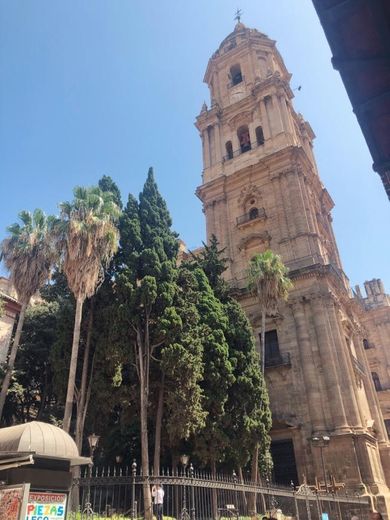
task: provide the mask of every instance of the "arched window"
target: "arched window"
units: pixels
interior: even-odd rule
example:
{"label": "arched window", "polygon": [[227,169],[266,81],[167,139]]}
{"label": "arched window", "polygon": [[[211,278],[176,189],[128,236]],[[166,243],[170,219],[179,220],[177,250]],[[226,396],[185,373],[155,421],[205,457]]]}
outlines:
{"label": "arched window", "polygon": [[229,160],[233,158],[233,150],[232,143],[231,141],[227,141],[225,145],[226,151],[226,158]]}
{"label": "arched window", "polygon": [[257,145],[259,146],[264,144],[264,137],[263,130],[261,126],[258,126],[256,129],[256,135]]}
{"label": "arched window", "polygon": [[377,390],[375,391],[381,391],[382,389],[381,383],[378,375],[376,372],[372,372],[371,374],[375,389]]}
{"label": "arched window", "polygon": [[232,85],[233,86],[234,86],[242,82],[242,76],[241,69],[239,64],[234,64],[230,69],[230,74]]}
{"label": "arched window", "polygon": [[259,211],[257,207],[254,207],[250,209],[249,214],[249,220],[253,220],[259,217]]}
{"label": "arched window", "polygon": [[247,125],[244,125],[238,129],[237,134],[239,141],[240,145],[241,153],[247,152],[247,151],[251,150],[251,144],[249,130]]}

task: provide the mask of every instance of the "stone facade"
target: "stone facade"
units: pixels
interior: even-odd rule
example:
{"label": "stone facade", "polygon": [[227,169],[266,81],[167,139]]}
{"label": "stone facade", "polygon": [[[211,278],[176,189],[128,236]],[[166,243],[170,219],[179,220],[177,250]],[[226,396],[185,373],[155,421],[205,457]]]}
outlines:
{"label": "stone facade", "polygon": [[365,336],[363,344],[369,364],[374,385],[377,395],[388,435],[390,435],[390,296],[386,294],[383,284],[380,279],[375,279],[364,283],[367,296],[364,299],[361,293],[359,287],[355,287],[355,296],[361,308],[360,318],[365,330]]}
{"label": "stone facade", "polygon": [[0,276],[0,298],[3,303],[3,312],[1,317],[0,315],[0,364],[5,363],[8,352],[13,329],[17,316],[20,311],[20,305],[17,301],[15,292],[10,284],[8,279]]}
{"label": "stone facade", "polygon": [[[353,296],[342,267],[332,227],[332,200],[319,178],[312,145],[314,134],[309,124],[293,108],[289,74],[273,41],[260,32],[239,23],[209,60],[204,80],[210,88],[211,108],[204,104],[196,122],[202,140],[204,170],[197,194],[203,203],[208,238],[214,233],[230,258],[226,278],[250,319],[258,342],[260,330],[260,317],[257,302],[246,290],[245,273],[251,256],[269,248],[278,253],[289,268],[294,287],[287,303],[280,306],[278,314],[267,318],[266,375],[273,415],[272,437],[276,480],[314,483],[317,479],[323,489],[331,482],[344,482],[352,490],[370,494],[374,506],[385,512],[390,502],[390,446],[363,343],[366,332],[361,320],[362,306]],[[326,447],[319,447],[317,439],[327,439]]]}

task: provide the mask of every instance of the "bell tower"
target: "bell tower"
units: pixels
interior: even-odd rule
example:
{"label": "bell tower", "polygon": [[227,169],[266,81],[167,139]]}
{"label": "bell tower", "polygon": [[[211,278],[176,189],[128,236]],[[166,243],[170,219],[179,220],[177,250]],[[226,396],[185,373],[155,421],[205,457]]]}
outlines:
{"label": "bell tower", "polygon": [[[389,500],[390,468],[389,442],[373,386],[363,344],[364,330],[357,315],[347,277],[343,271],[332,227],[333,201],[320,180],[313,152],[314,133],[307,121],[293,109],[290,75],[272,39],[255,29],[250,29],[238,20],[233,32],[226,37],[209,60],[204,79],[210,90],[210,107],[204,103],[196,122],[202,140],[203,158],[202,184],[197,190],[206,218],[207,236],[216,235],[230,262],[225,276],[251,321],[255,336],[259,342],[260,318],[257,302],[246,290],[246,271],[252,255],[271,249],[280,255],[289,269],[294,286],[287,303],[281,305],[277,315],[267,317],[265,367],[273,417],[272,439],[276,481],[287,484],[292,480],[301,482],[304,474],[309,483],[317,482],[325,488],[331,482],[343,482],[350,488],[373,496],[374,506],[384,511]],[[324,459],[324,475],[321,454]]]}
{"label": "bell tower", "polygon": [[319,179],[312,149],[314,134],[310,126],[292,107],[293,94],[289,83],[291,77],[273,41],[257,30],[247,28],[239,22],[232,33],[225,39],[209,61],[204,80],[209,86],[211,98],[210,109],[204,104],[196,123],[201,135],[203,147],[203,184],[198,189],[198,194],[204,204],[208,236],[214,233],[227,248],[231,264],[227,277],[238,282],[243,279],[243,271],[253,254],[269,247],[281,253],[285,263],[302,265],[325,264],[330,262],[341,271],[340,259],[332,230],[330,212],[333,202]]}

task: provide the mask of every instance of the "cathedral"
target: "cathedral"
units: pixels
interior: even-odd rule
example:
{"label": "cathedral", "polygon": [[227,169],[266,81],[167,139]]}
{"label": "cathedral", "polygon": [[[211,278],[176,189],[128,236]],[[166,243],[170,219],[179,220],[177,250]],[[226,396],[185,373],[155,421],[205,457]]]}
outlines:
{"label": "cathedral", "polygon": [[265,373],[273,413],[272,444],[275,482],[283,484],[306,482],[326,491],[345,485],[348,491],[370,496],[373,508],[383,512],[390,510],[390,446],[388,434],[390,419],[390,302],[379,279],[366,283],[367,298],[356,288],[353,292],[343,270],[332,227],[333,200],[321,181],[313,152],[314,133],[310,125],[293,107],[289,73],[272,39],[255,29],[250,29],[238,20],[233,32],[225,38],[209,60],[204,79],[210,90],[210,107],[204,104],[195,123],[202,139],[203,161],[202,181],[196,192],[203,204],[208,238],[215,234],[230,261],[225,276],[234,294],[248,315],[259,344],[260,314],[256,299],[247,291],[245,274],[252,255],[271,249],[282,256],[294,285],[287,302],[280,305],[277,315],[267,317],[265,349]]}

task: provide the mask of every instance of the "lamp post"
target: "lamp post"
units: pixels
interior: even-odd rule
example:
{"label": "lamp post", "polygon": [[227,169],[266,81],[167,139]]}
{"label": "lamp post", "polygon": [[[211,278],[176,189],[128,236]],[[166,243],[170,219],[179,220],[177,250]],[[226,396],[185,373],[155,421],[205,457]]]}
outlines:
{"label": "lamp post", "polygon": [[132,471],[132,499],[131,516],[131,520],[134,520],[136,515],[135,506],[135,480],[137,469],[137,464],[135,459],[133,459],[133,462],[131,467]]}
{"label": "lamp post", "polygon": [[[183,487],[183,503],[181,515],[181,520],[187,520],[189,519],[189,515],[187,510],[186,493],[186,485],[184,480]],[[189,456],[185,454],[184,454],[180,456],[180,461],[182,465],[183,471],[182,469],[183,477],[187,476],[186,475],[186,468],[188,464],[189,460]]]}
{"label": "lamp post", "polygon": [[313,436],[311,439],[312,443],[314,447],[318,447],[320,449],[320,453],[323,475],[326,492],[328,494],[329,492],[326,474],[324,459],[323,450],[324,448],[328,447],[330,441],[330,437],[327,435],[324,435],[320,436]]}
{"label": "lamp post", "polygon": [[88,519],[94,514],[91,503],[91,485],[92,471],[94,452],[97,447],[99,442],[100,436],[94,433],[88,436],[88,441],[89,445],[91,462],[88,466],[88,480],[87,495],[87,499],[85,504],[84,513],[86,513]]}

